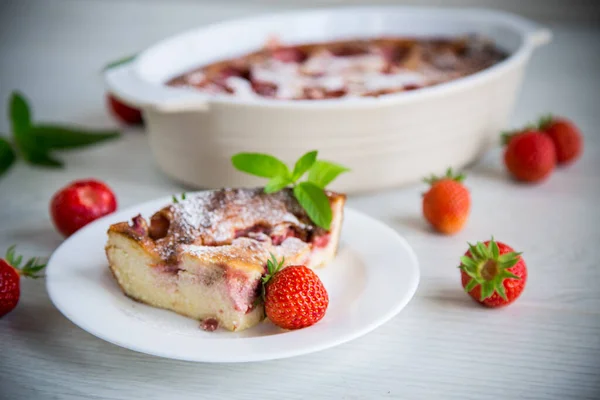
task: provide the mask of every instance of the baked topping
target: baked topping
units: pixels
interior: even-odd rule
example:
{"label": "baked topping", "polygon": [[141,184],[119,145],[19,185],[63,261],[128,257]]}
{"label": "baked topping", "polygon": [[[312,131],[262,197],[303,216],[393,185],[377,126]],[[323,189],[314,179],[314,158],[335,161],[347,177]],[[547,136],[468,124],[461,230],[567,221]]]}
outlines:
{"label": "baked topping", "polygon": [[489,41],[478,37],[462,37],[458,38],[428,39],[388,38],[334,42],[286,47],[274,42],[269,43],[265,49],[237,58],[202,67],[170,80],[167,84],[173,86],[192,86],[208,93],[227,93],[242,97],[266,97],[280,99],[322,99],[340,97],[353,97],[376,96],[430,86],[472,74],[499,62],[507,56]]}
{"label": "baked topping", "polygon": [[[314,225],[294,197],[290,189],[284,189],[276,193],[266,194],[262,188],[254,189],[225,189],[201,192],[183,199],[160,210],[151,217],[149,226],[141,216],[135,216],[131,224],[123,223],[112,225],[111,230],[129,234],[166,262],[177,262],[183,251],[199,256],[219,253],[222,257],[228,255],[223,247],[228,245],[235,253],[256,254],[261,253],[251,249],[262,242],[278,247],[282,253],[289,247],[299,248],[308,244],[313,239],[328,234],[325,230]],[[261,260],[246,260],[250,263],[264,263],[265,254],[260,254]],[[343,196],[328,191],[328,197],[332,200]]]}

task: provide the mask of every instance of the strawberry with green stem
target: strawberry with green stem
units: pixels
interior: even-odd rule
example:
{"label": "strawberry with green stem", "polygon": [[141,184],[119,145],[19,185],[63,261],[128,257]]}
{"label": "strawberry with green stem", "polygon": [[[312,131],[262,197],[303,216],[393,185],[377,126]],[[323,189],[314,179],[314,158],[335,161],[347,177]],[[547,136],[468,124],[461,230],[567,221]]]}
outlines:
{"label": "strawberry with green stem", "polygon": [[450,167],[445,176],[439,177],[433,175],[423,181],[431,186],[423,196],[422,201],[422,209],[424,217],[431,225],[435,229],[439,232],[445,234],[453,234],[461,230],[467,221],[470,213],[471,205],[471,199],[469,190],[464,185],[465,175],[461,174],[455,175]]}
{"label": "strawberry with green stem", "polygon": [[550,114],[544,116],[539,120],[538,125],[539,130],[548,135],[555,145],[556,157],[557,163],[561,165],[572,163],[580,157],[583,151],[583,136],[575,124],[565,118],[557,117]]}
{"label": "strawberry with green stem", "polygon": [[44,276],[40,273],[46,265],[35,258],[30,259],[22,266],[23,257],[15,255],[15,246],[11,246],[7,251],[5,258],[0,260],[0,317],[4,316],[14,309],[17,305],[20,297],[20,281],[21,277],[38,278]]}
{"label": "strawberry with green stem", "polygon": [[267,262],[267,271],[262,280],[262,295],[267,317],[276,325],[282,328],[291,330],[304,328],[313,325],[322,319],[326,312],[329,302],[328,294],[323,284],[317,275],[310,269],[302,265],[288,266],[283,269],[284,259],[280,263],[273,254]]}
{"label": "strawberry with green stem", "polygon": [[483,243],[479,242],[474,245],[469,244],[469,249],[461,259],[461,275],[462,285],[467,293],[480,304],[493,308],[507,305],[515,301],[524,290],[527,279],[527,267],[520,253],[516,252],[509,246],[501,242],[496,242],[493,238]]}

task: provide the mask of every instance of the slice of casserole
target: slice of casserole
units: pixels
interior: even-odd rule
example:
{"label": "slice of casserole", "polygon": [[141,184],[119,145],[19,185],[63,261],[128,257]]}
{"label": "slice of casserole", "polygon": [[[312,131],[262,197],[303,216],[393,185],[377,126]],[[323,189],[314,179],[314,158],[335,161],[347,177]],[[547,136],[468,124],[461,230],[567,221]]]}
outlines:
{"label": "slice of casserole", "polygon": [[109,229],[106,250],[110,268],[123,291],[127,296],[149,305],[170,310],[201,321],[204,329],[213,330],[220,326],[233,331],[247,329],[262,320],[264,314],[263,307],[259,300],[261,278],[265,272],[266,261],[272,253],[279,259],[285,259],[285,265],[302,264],[315,268],[324,266],[334,258],[337,250],[343,217],[344,195],[328,192],[333,214],[331,228],[328,232],[312,223],[289,189],[266,195],[262,189],[222,189],[201,192],[164,208],[153,215],[149,222],[140,216],[134,217],[131,223],[123,222],[112,225]]}

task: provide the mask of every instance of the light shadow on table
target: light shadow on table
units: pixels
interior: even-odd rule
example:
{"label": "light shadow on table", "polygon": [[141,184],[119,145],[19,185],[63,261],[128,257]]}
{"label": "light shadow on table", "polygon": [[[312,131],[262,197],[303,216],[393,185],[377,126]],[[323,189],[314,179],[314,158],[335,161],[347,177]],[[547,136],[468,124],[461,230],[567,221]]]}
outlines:
{"label": "light shadow on table", "polygon": [[[0,240],[2,236],[7,236],[9,240],[5,242],[13,243],[17,243],[21,246],[28,246],[36,248],[41,248],[48,249],[49,254],[62,243],[63,239],[56,231],[49,221],[47,226],[39,226],[13,229],[9,232],[0,233]],[[45,256],[43,253],[38,256]]]}
{"label": "light shadow on table", "polygon": [[477,176],[487,179],[504,182],[511,181],[504,168],[500,166],[482,162],[476,164],[472,166],[466,171],[468,175]]}
{"label": "light shadow on table", "polygon": [[394,216],[390,219],[394,225],[400,225],[404,228],[410,231],[418,231],[424,233],[435,234],[435,232],[431,229],[422,215],[414,214],[406,214],[402,215]]}
{"label": "light shadow on table", "polygon": [[422,301],[430,301],[441,307],[446,307],[450,308],[455,307],[466,309],[480,309],[481,307],[466,293],[455,287],[443,288],[437,291],[430,290],[427,296],[422,297]]}

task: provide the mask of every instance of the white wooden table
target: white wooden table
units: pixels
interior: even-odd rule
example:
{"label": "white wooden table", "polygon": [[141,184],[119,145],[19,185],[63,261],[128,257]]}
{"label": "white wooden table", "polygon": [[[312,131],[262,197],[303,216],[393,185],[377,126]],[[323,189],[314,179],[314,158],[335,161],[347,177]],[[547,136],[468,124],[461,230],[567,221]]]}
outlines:
{"label": "white wooden table", "polygon": [[[555,43],[539,51],[531,62],[513,122],[517,125],[550,110],[574,118],[585,132],[586,145],[583,160],[571,167],[557,171],[550,180],[536,187],[517,185],[507,179],[500,161],[500,151],[494,151],[468,171],[474,206],[468,227],[455,237],[442,237],[429,232],[420,215],[420,193],[426,188],[421,185],[350,199],[349,204],[388,223],[409,240],[419,256],[423,278],[414,300],[392,321],[361,339],[320,353],[279,361],[234,365],[195,364],[161,359],[135,353],[104,342],[73,325],[50,304],[43,281],[24,281],[19,308],[0,321],[0,399],[294,399],[299,398],[356,399],[393,398],[418,399],[490,399],[494,398],[561,399],[600,398],[600,227],[600,130],[600,73],[600,29],[553,24]],[[98,70],[105,61],[133,52],[164,36],[208,21],[254,12],[266,7],[240,2],[234,7],[183,2],[169,5],[165,2],[21,1],[4,2],[0,12],[0,108],[5,109],[9,92],[16,88],[29,95],[39,119],[79,122],[94,126],[113,125],[103,106],[103,86]],[[183,189],[166,178],[154,167],[142,130],[131,130],[119,141],[85,151],[64,154],[69,168],[59,172],[39,169],[20,164],[0,180],[0,252],[15,242],[26,255],[48,255],[62,242],[48,219],[48,201],[54,191],[75,178],[94,177],[107,181],[115,190],[123,207]],[[524,252],[530,275],[526,291],[512,307],[496,310],[480,309],[462,290],[456,265],[468,241],[485,240],[492,235]],[[0,131],[7,132],[8,124],[2,111]],[[283,8],[272,1],[270,8]]]}

